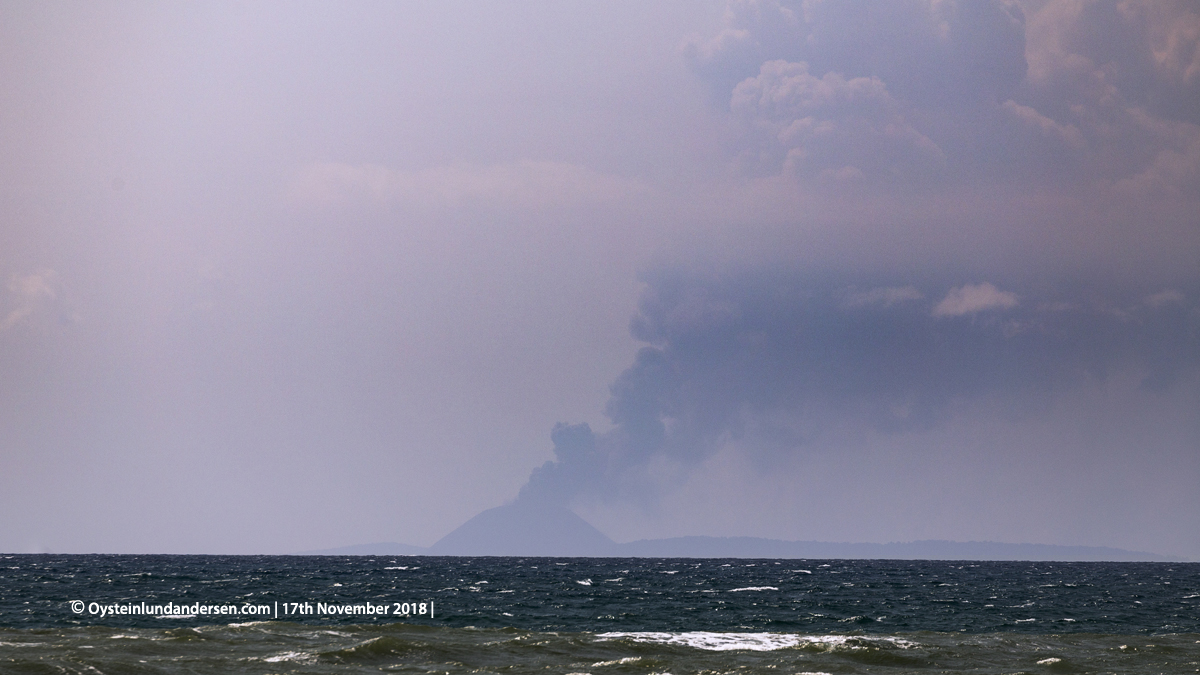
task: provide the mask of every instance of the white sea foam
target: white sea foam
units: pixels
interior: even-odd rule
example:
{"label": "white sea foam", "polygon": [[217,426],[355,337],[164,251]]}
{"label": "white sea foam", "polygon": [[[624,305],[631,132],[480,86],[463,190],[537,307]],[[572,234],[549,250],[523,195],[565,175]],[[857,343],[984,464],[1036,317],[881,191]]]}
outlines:
{"label": "white sea foam", "polygon": [[801,644],[802,636],[773,633],[731,633],[697,632],[670,633],[665,632],[616,632],[597,635],[602,640],[627,638],[639,642],[680,645],[713,651],[745,650],[760,651],[770,651],[792,647]]}
{"label": "white sea foam", "polygon": [[780,590],[776,587],[762,586],[760,587],[747,587],[732,589],[729,592],[758,591],[773,590],[775,591]]}
{"label": "white sea foam", "polygon": [[632,656],[634,657],[627,657],[615,660],[596,662],[591,665],[592,668],[633,663],[640,661],[642,657]]}
{"label": "white sea foam", "polygon": [[1037,664],[1042,665],[1049,665],[1061,662],[1062,659],[1055,657],[1050,657],[1037,661]]}
{"label": "white sea foam", "polygon": [[264,658],[263,661],[271,663],[286,662],[290,661],[295,662],[310,662],[314,660],[313,655],[304,652],[294,651],[291,651],[273,656]]}
{"label": "white sea foam", "polygon": [[578,580],[576,582],[577,584],[585,586],[590,586],[592,585],[592,581],[589,577],[588,579]]}
{"label": "white sea foam", "polygon": [[890,646],[905,649],[916,647],[916,643],[900,638],[887,637],[841,636],[836,635],[818,636],[776,633],[658,632],[615,632],[596,635],[600,640],[620,639],[625,638],[640,642],[680,645],[712,651],[730,651],[734,650],[769,651],[812,645],[826,647],[830,649],[860,649],[869,646]]}
{"label": "white sea foam", "polygon": [[383,568],[386,570],[406,570],[410,568],[407,566],[391,566]]}

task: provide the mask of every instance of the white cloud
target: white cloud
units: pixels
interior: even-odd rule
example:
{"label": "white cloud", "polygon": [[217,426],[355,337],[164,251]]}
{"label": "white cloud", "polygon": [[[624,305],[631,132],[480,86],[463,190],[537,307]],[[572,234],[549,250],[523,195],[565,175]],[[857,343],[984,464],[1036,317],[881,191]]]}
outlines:
{"label": "white cloud", "polygon": [[758,74],[739,83],[732,93],[731,109],[755,125],[768,130],[773,138],[768,142],[785,155],[784,166],[795,172],[815,171],[834,178],[844,179],[938,165],[946,159],[940,148],[906,120],[897,101],[890,95],[883,81],[876,77],[847,78],[837,72],[828,72],[819,78],[809,73],[809,64],[777,60],[763,63]]}
{"label": "white cloud", "polygon": [[1078,128],[1070,124],[1061,124],[1050,118],[1040,114],[1034,108],[1018,104],[1011,100],[1007,100],[1002,106],[1005,110],[1022,122],[1040,131],[1042,135],[1060,140],[1077,149],[1083,149],[1086,145],[1086,141]]}
{"label": "white cloud", "polygon": [[856,77],[848,80],[839,73],[830,72],[819,78],[810,74],[808,64],[777,60],[762,64],[758,77],[748,78],[735,88],[731,104],[734,110],[746,110],[777,119],[792,119],[814,114],[829,118],[836,113],[851,113],[859,110],[871,115],[884,114],[894,103],[883,82],[878,77]]}
{"label": "white cloud", "polygon": [[371,164],[354,165],[332,162],[311,164],[302,168],[292,186],[293,195],[298,201],[335,202],[358,198],[430,208],[468,206],[531,209],[611,202],[623,199],[642,191],[642,186],[631,180],[597,172],[584,166],[558,162],[523,160],[517,162],[487,166],[458,164],[417,171],[403,171]]}
{"label": "white cloud", "polygon": [[942,301],[933,308],[933,315],[939,317],[948,317],[961,316],[991,309],[1007,309],[1015,307],[1020,303],[1016,294],[998,290],[993,284],[985,282],[977,285],[966,285],[950,290]]}
{"label": "white cloud", "polygon": [[1183,149],[1165,148],[1159,151],[1150,165],[1133,176],[1116,181],[1115,187],[1119,192],[1130,195],[1172,195],[1179,196],[1194,195],[1200,192],[1200,128],[1191,125],[1195,131],[1195,136]]}

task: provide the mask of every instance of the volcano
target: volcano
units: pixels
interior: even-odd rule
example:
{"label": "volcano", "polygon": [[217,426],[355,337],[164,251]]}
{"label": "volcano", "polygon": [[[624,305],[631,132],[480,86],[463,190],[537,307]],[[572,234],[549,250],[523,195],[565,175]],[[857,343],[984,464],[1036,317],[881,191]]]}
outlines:
{"label": "volcano", "polygon": [[435,543],[429,550],[430,555],[510,556],[608,556],[616,554],[616,546],[612,540],[566,507],[545,505],[519,500],[517,502],[483,511]]}

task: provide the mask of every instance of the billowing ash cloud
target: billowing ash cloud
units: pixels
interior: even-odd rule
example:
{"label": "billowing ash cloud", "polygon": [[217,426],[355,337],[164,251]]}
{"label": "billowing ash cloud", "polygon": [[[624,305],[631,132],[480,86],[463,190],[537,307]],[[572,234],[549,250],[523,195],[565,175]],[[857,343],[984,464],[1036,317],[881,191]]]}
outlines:
{"label": "billowing ash cloud", "polygon": [[558,425],[553,432],[556,459],[535,470],[520,497],[564,502],[581,495],[609,498],[639,497],[676,479],[732,441],[764,453],[802,453],[828,429],[844,424],[888,434],[933,430],[954,415],[957,403],[977,403],[1011,409],[1024,405],[1053,406],[1056,395],[1083,387],[1101,387],[1116,374],[1136,373],[1145,389],[1166,393],[1183,382],[1194,386],[1200,367],[1200,288],[1172,288],[1126,295],[1081,289],[1051,291],[996,282],[953,283],[896,281],[868,284],[812,275],[758,272],[727,276],[663,270],[646,278],[647,288],[631,327],[634,336],[648,344],[612,386],[606,412],[615,428],[599,435],[585,425]]}
{"label": "billowing ash cloud", "polygon": [[690,41],[685,50],[693,70],[709,84],[714,97],[745,123],[744,163],[753,171],[848,180],[878,180],[931,183],[992,181],[1041,186],[1104,183],[1130,195],[1185,194],[1200,184],[1200,55],[1200,11],[1187,2],[1112,2],[973,0],[824,1],[740,0],[730,3],[722,32]]}

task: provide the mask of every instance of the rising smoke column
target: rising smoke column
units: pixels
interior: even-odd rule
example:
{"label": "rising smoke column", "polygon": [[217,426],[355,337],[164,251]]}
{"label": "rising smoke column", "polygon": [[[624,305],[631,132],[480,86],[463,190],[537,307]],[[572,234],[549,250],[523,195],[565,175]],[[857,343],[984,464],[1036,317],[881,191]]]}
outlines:
{"label": "rising smoke column", "polygon": [[633,336],[649,344],[611,386],[606,412],[614,428],[598,435],[587,424],[560,424],[552,431],[555,459],[534,470],[519,499],[565,504],[580,496],[619,499],[652,499],[733,440],[767,454],[802,452],[829,427],[848,424],[886,434],[923,432],[936,428],[954,414],[956,402],[984,401],[1010,409],[1053,406],[1055,396],[1082,387],[1099,387],[1114,375],[1135,372],[1144,390],[1168,396],[1178,388],[1196,388],[1200,364],[1200,287],[1100,297],[1082,290],[1043,296],[984,281],[947,286],[930,282],[859,285],[802,275],[747,273],[732,276],[666,271],[646,277],[648,286],[632,324]]}

